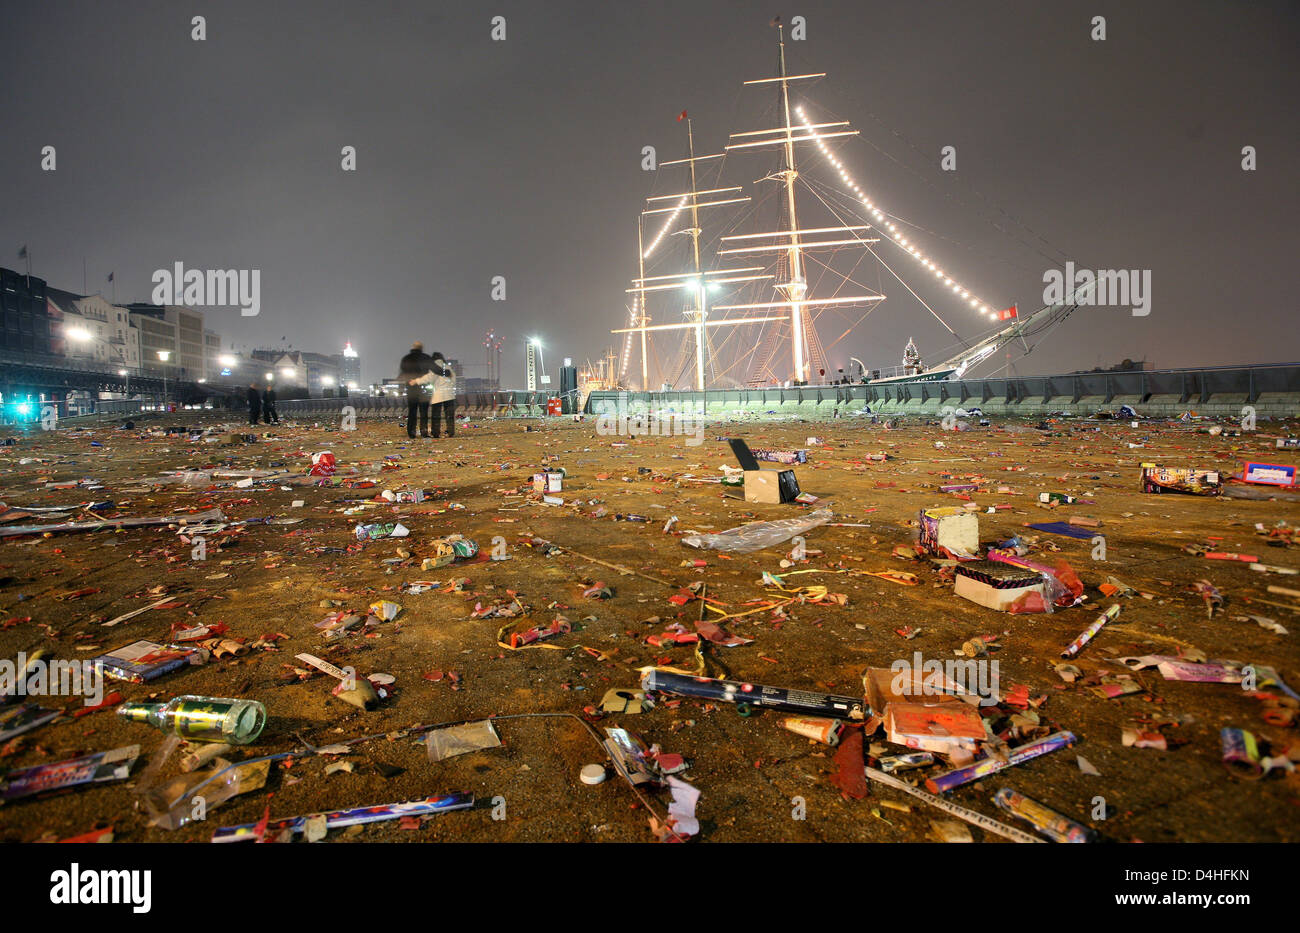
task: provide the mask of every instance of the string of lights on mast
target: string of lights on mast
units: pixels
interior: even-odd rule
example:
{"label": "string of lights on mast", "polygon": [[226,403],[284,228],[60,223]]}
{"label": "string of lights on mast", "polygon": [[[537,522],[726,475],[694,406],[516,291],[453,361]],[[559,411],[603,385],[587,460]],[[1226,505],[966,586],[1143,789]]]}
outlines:
{"label": "string of lights on mast", "polygon": [[796,112],[804,129],[815,137],[815,143],[822,154],[838,172],[841,179],[852,191],[871,214],[889,234],[895,243],[929,271],[956,295],[990,318],[994,318],[998,315],[989,304],[975,295],[949,275],[937,264],[906,238],[893,222],[888,220],[888,215],[877,206],[850,175],[840,160],[831,152],[806,116],[802,107],[797,107]]}

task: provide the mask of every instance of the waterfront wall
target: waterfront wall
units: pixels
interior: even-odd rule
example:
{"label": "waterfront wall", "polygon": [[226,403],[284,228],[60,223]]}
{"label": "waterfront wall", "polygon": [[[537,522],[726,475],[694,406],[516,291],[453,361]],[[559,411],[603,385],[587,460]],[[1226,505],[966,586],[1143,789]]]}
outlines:
{"label": "waterfront wall", "polygon": [[665,392],[596,392],[589,397],[585,411],[594,414],[617,411],[620,405],[644,406],[653,411],[697,411],[702,404],[707,417],[728,420],[771,417],[802,417],[815,420],[853,414],[869,407],[873,413],[891,416],[941,417],[942,409],[978,406],[988,415],[1037,417],[1054,411],[1087,416],[1099,411],[1115,411],[1126,403],[1145,416],[1177,416],[1188,410],[1204,415],[1240,417],[1244,406],[1253,406],[1259,418],[1300,416],[1300,363],[1261,366],[1094,373],[924,382],[918,381],[860,385],[811,386],[784,388]]}
{"label": "waterfront wall", "polygon": [[[1188,411],[1211,416],[1240,417],[1244,406],[1254,407],[1258,418],[1300,417],[1300,364],[1095,373],[923,382],[783,388],[658,392],[592,392],[583,409],[588,416],[617,411],[624,405],[656,411],[703,412],[716,421],[794,417],[818,420],[861,413],[865,407],[885,416],[941,417],[944,407],[979,407],[988,415],[1036,417],[1056,411],[1085,416],[1131,404],[1143,416],[1176,416]],[[502,390],[460,395],[456,411],[475,417],[543,417],[551,391]],[[279,402],[279,412],[297,417],[338,417],[345,405],[353,407],[359,419],[405,416],[404,397],[355,397],[348,399],[311,399]]]}

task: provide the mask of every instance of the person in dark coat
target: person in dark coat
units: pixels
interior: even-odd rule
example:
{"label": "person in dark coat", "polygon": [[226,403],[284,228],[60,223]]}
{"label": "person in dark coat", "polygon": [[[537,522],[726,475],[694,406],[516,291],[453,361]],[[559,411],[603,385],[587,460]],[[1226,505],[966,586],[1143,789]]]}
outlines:
{"label": "person in dark coat", "polygon": [[418,385],[431,385],[432,393],[431,419],[432,437],[436,439],[440,437],[440,423],[445,419],[447,437],[455,437],[455,401],[456,395],[455,374],[441,353],[435,352],[429,360],[429,372],[419,379],[415,380]]}
{"label": "person in dark coat", "polygon": [[417,409],[419,414],[420,436],[429,437],[430,396],[425,387],[417,382],[429,372],[431,359],[424,353],[422,342],[416,341],[409,352],[401,359],[399,366],[399,381],[406,384],[407,410],[406,426],[408,437],[412,439],[416,438],[415,427]]}
{"label": "person in dark coat", "polygon": [[263,415],[263,419],[266,424],[274,423],[279,425],[278,414],[276,407],[276,393],[272,384],[268,384],[262,395]]}
{"label": "person in dark coat", "polygon": [[261,397],[255,383],[250,383],[247,390],[247,400],[249,412],[249,421],[250,425],[257,425],[262,411],[262,406]]}

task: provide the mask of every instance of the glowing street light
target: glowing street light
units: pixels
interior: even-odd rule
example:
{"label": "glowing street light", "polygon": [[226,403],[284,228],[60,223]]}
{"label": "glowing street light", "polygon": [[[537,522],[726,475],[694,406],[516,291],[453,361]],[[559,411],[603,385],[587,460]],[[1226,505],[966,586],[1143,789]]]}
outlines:
{"label": "glowing street light", "polygon": [[[165,409],[167,400],[167,372],[165,366],[162,373],[163,379],[163,404]],[[170,360],[171,355],[171,351],[167,350],[159,350],[156,355],[161,362],[166,363]]]}

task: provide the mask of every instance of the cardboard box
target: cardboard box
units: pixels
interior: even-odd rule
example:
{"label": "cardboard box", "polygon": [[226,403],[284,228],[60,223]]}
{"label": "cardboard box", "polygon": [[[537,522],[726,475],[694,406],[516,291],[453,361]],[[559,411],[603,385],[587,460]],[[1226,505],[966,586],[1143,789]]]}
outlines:
{"label": "cardboard box", "polygon": [[1157,493],[1169,491],[1198,495],[1218,495],[1221,491],[1220,477],[1218,471],[1189,468],[1177,468],[1163,467],[1153,463],[1141,463],[1142,492],[1147,493]]}
{"label": "cardboard box", "polygon": [[955,749],[974,751],[988,736],[977,708],[960,703],[926,704],[896,701],[889,704],[885,718],[885,727],[888,740],[893,743],[939,753],[948,753]]}
{"label": "cardboard box", "polygon": [[1006,611],[1027,593],[1036,592],[1047,602],[1047,589],[1041,575],[1034,571],[999,562],[987,561],[971,561],[958,564],[955,569],[954,594],[996,611]]}
{"label": "cardboard box", "polygon": [[979,526],[978,513],[961,507],[936,507],[921,510],[919,515],[920,533],[920,546],[931,553],[938,553],[942,547],[955,555],[973,555],[979,552]]}
{"label": "cardboard box", "polygon": [[1283,486],[1296,486],[1296,467],[1288,465],[1270,464],[1249,461],[1244,463],[1242,477],[1244,482],[1250,483]]}
{"label": "cardboard box", "polygon": [[800,489],[793,470],[744,470],[744,501],[758,503],[777,504],[790,502],[800,495]]}
{"label": "cardboard box", "polygon": [[749,502],[773,504],[792,502],[800,495],[800,489],[793,470],[761,470],[757,459],[744,440],[739,438],[732,438],[727,441],[743,472],[744,486],[744,499]]}
{"label": "cardboard box", "polygon": [[540,493],[553,493],[562,491],[563,474],[558,472],[550,471],[542,473],[537,473],[533,475],[533,483],[534,491]]}
{"label": "cardboard box", "polygon": [[[959,687],[941,672],[924,673],[922,669],[912,666],[907,671],[899,672],[884,668],[869,668],[864,672],[863,679],[865,695],[869,705],[874,713],[883,713],[890,704],[896,702],[910,702],[925,705],[934,705],[961,701],[955,694],[961,692]],[[903,688],[896,692],[895,686]]]}

